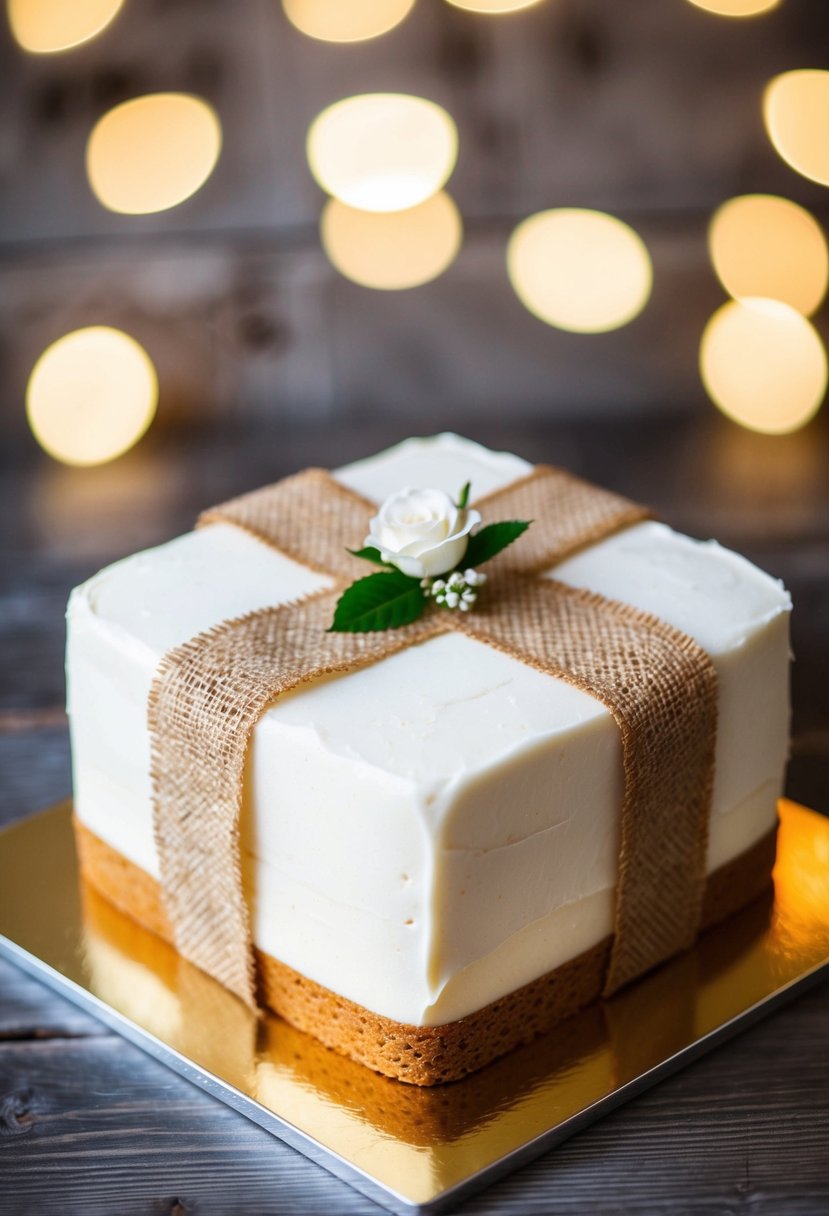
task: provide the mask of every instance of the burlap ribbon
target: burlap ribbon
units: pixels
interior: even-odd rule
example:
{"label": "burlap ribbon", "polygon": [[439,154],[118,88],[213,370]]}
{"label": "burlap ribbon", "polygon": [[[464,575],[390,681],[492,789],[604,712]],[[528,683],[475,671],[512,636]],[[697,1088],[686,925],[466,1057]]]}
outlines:
{"label": "burlap ribbon", "polygon": [[647,613],[538,575],[575,551],[648,516],[643,508],[558,470],[540,466],[527,477],[477,503],[486,520],[522,518],[535,521],[520,541],[493,560],[491,577],[473,612],[462,614],[430,608],[418,622],[397,630],[365,634],[327,633],[341,588],[367,571],[346,549],[360,544],[376,506],[339,484],[324,470],[310,470],[205,512],[199,526],[222,522],[238,525],[305,566],[330,576],[332,589],[222,623],[167,653],[155,677],[149,701],[155,832],[166,908],[180,952],[254,1006],[256,991],[250,923],[241,881],[239,830],[245,757],[253,729],[269,705],[282,694],[323,675],[356,670],[444,632],[459,631],[592,694],[612,712],[621,733],[624,783],[614,942],[605,989],[608,994],[691,943],[698,929],[704,880],[717,718],[716,674],[708,656],[692,639]]}

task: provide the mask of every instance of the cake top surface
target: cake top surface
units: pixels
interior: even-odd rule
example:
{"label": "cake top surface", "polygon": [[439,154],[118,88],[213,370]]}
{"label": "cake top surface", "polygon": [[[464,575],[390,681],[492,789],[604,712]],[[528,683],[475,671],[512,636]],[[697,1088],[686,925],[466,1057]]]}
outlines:
{"label": "cake top surface", "polygon": [[711,540],[703,542],[692,539],[659,522],[648,521],[627,529],[565,560],[551,572],[551,577],[650,612],[688,634],[712,656],[721,655],[744,643],[754,631],[792,606],[784,586],[738,554]]}
{"label": "cake top surface", "polygon": [[[217,524],[116,562],[83,585],[95,613],[155,652],[163,652],[220,621],[273,604],[283,603],[329,585],[327,580],[231,525]],[[562,562],[552,574],[558,580],[627,602],[658,616],[688,633],[713,656],[740,644],[752,630],[792,606],[783,586],[744,558],[712,541],[697,542],[663,525],[651,522],[636,525]],[[376,502],[405,485],[431,486],[454,494],[467,479],[473,482],[473,497],[481,497],[525,475],[533,467],[517,456],[492,451],[458,436],[443,434],[433,438],[413,439],[335,471],[338,480]]]}
{"label": "cake top surface", "polygon": [[[453,782],[541,739],[606,716],[606,710],[590,696],[468,638],[456,634],[438,638],[343,677],[322,681],[285,697],[269,710],[264,721],[314,733],[327,750],[368,763],[404,780],[417,780],[425,791]],[[167,650],[221,621],[270,605],[287,602],[328,585],[327,580],[231,525],[216,524],[110,566],[76,591],[76,608],[91,615],[150,673]],[[635,525],[556,566],[555,578],[633,604],[658,616],[693,636],[713,656],[729,654],[791,606],[785,589],[746,560],[713,543],[695,542],[656,522]],[[415,439],[335,472],[337,479],[376,501],[405,485],[436,487],[454,495],[466,480],[473,481],[473,496],[482,496],[523,476],[532,467],[518,457],[493,452],[450,434],[428,439]]]}
{"label": "cake top surface", "polygon": [[335,470],[335,475],[341,483],[371,499],[380,502],[405,486],[420,488],[436,488],[455,496],[466,480],[473,480],[473,498],[480,498],[528,474],[533,468],[532,464],[510,453],[492,451],[475,442],[450,433],[443,433],[433,437],[408,439],[380,453]]}

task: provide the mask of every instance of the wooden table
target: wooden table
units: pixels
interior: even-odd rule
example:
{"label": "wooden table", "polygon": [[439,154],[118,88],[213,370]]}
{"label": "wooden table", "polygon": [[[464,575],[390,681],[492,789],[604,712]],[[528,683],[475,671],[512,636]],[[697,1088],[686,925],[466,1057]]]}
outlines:
{"label": "wooden table", "polygon": [[[13,967],[0,962],[0,1214],[143,1216],[165,1213],[371,1213],[380,1209],[218,1102],[209,1098]],[[250,435],[232,429],[193,436],[155,435],[120,462],[98,470],[71,471],[12,449],[0,474],[0,769],[0,823],[19,819],[67,794],[70,784],[62,673],[63,607],[69,588],[108,561],[186,529],[199,507],[311,463],[341,463],[399,438],[394,427],[353,423]],[[771,1213],[822,1214],[829,1209],[829,987],[823,986],[466,1205],[468,1213]],[[702,409],[692,415],[635,424],[621,421],[482,428],[475,438],[575,470],[651,504],[676,527],[699,536],[716,535],[786,581],[794,596],[794,742],[788,794],[826,813],[829,808],[829,448],[825,424],[776,441],[741,432]]]}

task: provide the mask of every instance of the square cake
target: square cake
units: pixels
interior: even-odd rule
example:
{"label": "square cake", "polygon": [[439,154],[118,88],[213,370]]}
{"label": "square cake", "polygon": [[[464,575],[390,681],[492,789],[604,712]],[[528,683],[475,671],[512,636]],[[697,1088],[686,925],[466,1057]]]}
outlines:
{"label": "square cake", "polygon": [[[615,933],[625,769],[619,724],[602,699],[463,630],[428,636],[365,665],[303,683],[273,700],[255,723],[245,757],[238,849],[261,1000],[296,1026],[382,1073],[422,1085],[461,1077],[600,997]],[[221,520],[105,569],[73,592],[69,603],[67,668],[77,834],[83,877],[118,907],[167,940],[177,941],[163,890],[152,779],[153,755],[148,707],[158,671],[170,653],[228,621],[323,594],[337,581],[244,528]],[[555,583],[629,606],[692,639],[715,671],[717,696],[713,782],[708,801],[700,927],[713,924],[757,896],[770,881],[776,821],[788,746],[789,595],[777,581],[714,542],[699,543],[653,520],[639,520],[564,557],[548,574]],[[336,483],[375,504],[406,486],[433,487],[454,496],[469,481],[476,500],[519,483],[533,471],[528,462],[451,435],[412,440],[332,473]]]}

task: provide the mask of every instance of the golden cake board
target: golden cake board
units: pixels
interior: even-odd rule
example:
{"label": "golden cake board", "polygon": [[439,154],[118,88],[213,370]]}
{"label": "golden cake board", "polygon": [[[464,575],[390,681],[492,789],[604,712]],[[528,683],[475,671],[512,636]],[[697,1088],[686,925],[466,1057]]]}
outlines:
{"label": "golden cake board", "polygon": [[463,1197],[537,1156],[779,1006],[829,970],[829,819],[783,800],[773,892],[703,935],[694,947],[606,1002],[596,1003],[543,1037],[460,1082],[425,1089],[388,1079],[329,1050],[272,1014],[259,1023],[238,1000],[79,880],[68,802],[0,832],[0,952],[189,1080],[220,1099],[394,1213],[430,1212],[457,1205]]}

